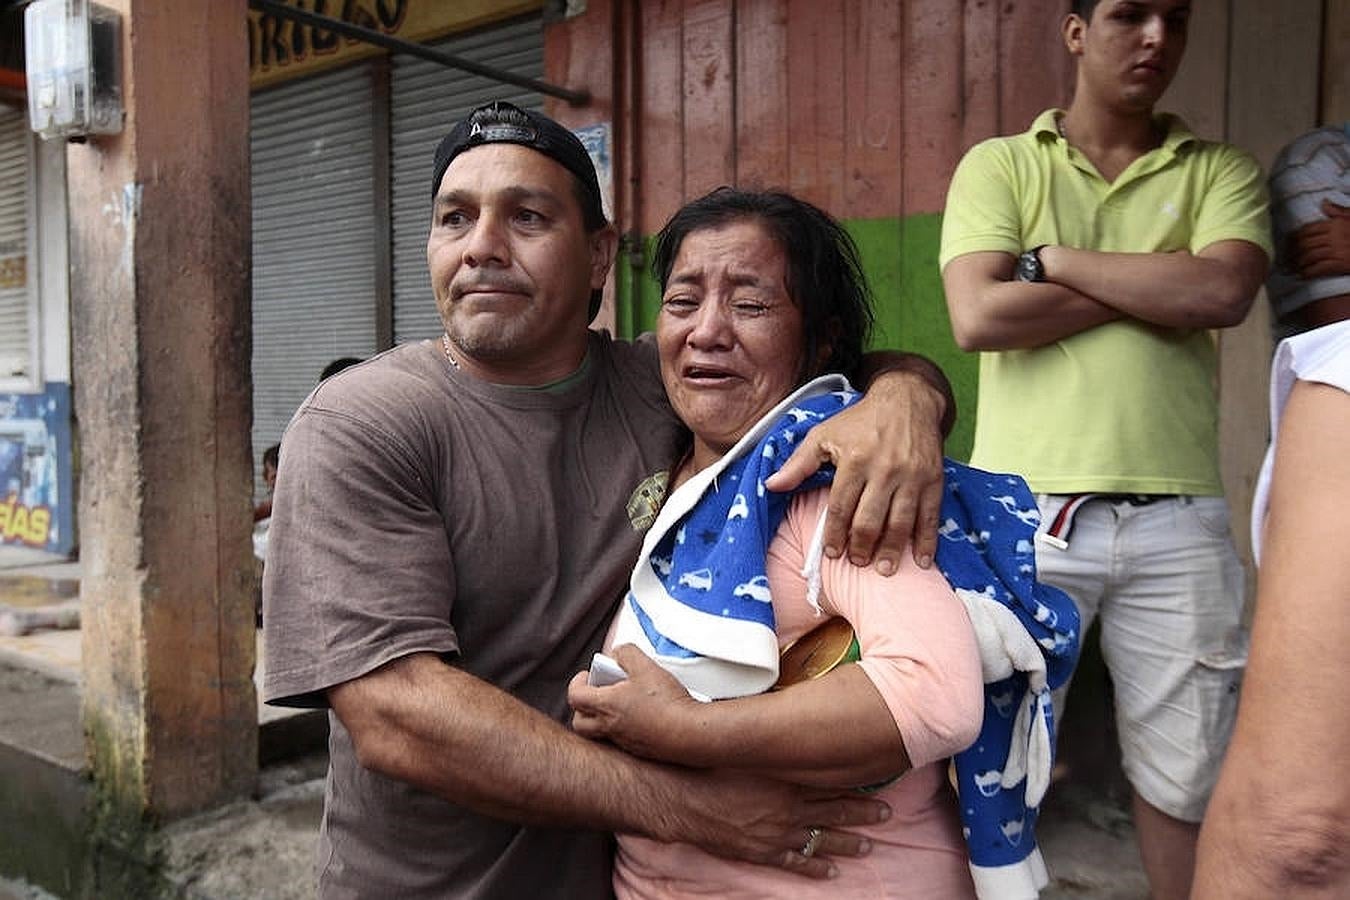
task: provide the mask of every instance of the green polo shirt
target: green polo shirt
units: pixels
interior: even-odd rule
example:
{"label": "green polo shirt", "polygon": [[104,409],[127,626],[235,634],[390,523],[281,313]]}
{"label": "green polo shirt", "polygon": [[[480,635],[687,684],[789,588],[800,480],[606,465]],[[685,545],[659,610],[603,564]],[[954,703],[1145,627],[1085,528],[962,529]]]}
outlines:
{"label": "green polo shirt", "polygon": [[[1208,329],[1163,329],[1133,319],[1109,323],[1035,349],[982,352],[973,466],[1022,474],[1036,492],[1061,493],[1093,491],[1222,495],[1217,449],[1216,346]],[[952,179],[944,217],[940,261],[943,268],[955,257],[981,250],[1015,254],[1044,243],[1108,252],[1198,252],[1213,242],[1244,239],[1271,253],[1264,178],[1252,156],[1229,145],[1199,140],[1175,116],[1158,116],[1167,134],[1161,146],[1134,161],[1112,184],[1104,180],[1086,158],[1058,134],[1054,109],[1042,113],[1026,133],[979,143],[962,159]]]}

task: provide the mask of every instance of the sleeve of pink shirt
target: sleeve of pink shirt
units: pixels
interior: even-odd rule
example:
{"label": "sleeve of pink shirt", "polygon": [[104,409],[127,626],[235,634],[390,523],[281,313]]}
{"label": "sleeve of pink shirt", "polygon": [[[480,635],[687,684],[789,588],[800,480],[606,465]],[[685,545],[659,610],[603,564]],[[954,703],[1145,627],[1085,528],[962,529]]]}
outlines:
{"label": "sleeve of pink shirt", "polygon": [[[921,570],[906,552],[899,570],[889,578],[879,574],[874,566],[856,567],[845,559],[823,559],[820,604],[826,615],[839,615],[851,623],[861,645],[861,666],[883,698],[899,730],[912,765],[915,769],[969,747],[981,728],[984,703],[981,666],[973,630],[963,606],[937,569]],[[801,574],[806,552],[820,516],[826,511],[827,490],[821,489],[796,496],[768,551],[767,570],[781,633],[795,623],[794,631],[803,632],[819,621],[806,601],[806,580]]]}

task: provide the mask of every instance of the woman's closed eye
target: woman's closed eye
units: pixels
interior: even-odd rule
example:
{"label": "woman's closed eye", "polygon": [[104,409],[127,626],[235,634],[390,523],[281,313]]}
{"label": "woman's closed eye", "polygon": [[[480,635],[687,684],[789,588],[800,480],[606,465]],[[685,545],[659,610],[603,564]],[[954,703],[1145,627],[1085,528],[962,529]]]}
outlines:
{"label": "woman's closed eye", "polygon": [[663,310],[676,315],[689,313],[697,309],[699,305],[699,300],[690,294],[676,294],[663,298],[662,303]]}
{"label": "woman's closed eye", "polygon": [[735,313],[742,316],[759,316],[769,311],[771,304],[758,298],[735,298],[730,305]]}

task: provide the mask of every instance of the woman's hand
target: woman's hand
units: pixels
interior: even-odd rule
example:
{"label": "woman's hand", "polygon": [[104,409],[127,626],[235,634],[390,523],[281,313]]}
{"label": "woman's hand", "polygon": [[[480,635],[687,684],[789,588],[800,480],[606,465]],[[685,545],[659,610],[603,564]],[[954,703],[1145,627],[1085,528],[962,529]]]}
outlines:
{"label": "woman's hand", "polygon": [[679,762],[681,738],[692,725],[696,713],[703,704],[692,698],[678,681],[633,645],[626,644],[614,649],[611,654],[628,675],[626,680],[607,687],[594,687],[587,684],[587,672],[579,672],[569,684],[568,701],[574,712],[572,727],[577,734],[596,740],[607,740],[630,753],[644,758]]}

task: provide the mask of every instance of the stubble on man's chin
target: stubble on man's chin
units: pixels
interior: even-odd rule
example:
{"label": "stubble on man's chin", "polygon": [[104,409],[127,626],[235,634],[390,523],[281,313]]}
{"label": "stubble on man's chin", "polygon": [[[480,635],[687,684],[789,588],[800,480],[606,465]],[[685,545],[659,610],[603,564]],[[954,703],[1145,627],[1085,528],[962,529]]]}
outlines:
{"label": "stubble on man's chin", "polygon": [[452,350],[460,355],[487,362],[500,361],[513,358],[516,354],[516,338],[515,329],[508,324],[496,323],[489,325],[481,323],[466,327],[459,327],[452,321],[446,324],[446,332],[449,338]]}

